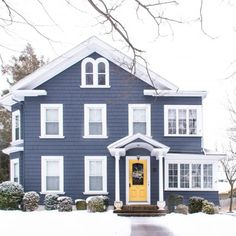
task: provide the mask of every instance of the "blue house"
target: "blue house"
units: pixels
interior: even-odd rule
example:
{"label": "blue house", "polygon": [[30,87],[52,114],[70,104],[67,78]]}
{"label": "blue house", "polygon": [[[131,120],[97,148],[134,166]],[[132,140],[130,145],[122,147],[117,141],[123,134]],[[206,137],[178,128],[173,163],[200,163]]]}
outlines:
{"label": "blue house", "polygon": [[114,202],[123,201],[124,204],[155,204],[164,205],[170,194],[182,194],[187,201],[190,196],[201,196],[218,204],[218,192],[216,186],[216,176],[218,155],[210,155],[205,152],[202,143],[202,102],[206,95],[205,91],[182,91],[176,86],[152,71],[148,74],[144,66],[137,64],[135,76],[131,74],[129,67],[131,59],[116,49],[97,38],[92,37],[81,44],[23,79],[11,87],[9,94],[1,97],[0,104],[12,112],[12,145],[2,151],[10,156],[11,181],[20,182],[24,187],[25,191],[36,191],[42,194],[55,193],[70,196],[74,199],[97,195],[106,195]]}

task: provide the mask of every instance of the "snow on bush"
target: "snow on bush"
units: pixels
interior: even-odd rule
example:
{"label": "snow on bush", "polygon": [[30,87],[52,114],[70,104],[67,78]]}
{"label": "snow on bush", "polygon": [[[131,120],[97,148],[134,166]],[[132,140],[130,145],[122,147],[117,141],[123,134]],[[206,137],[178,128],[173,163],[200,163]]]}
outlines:
{"label": "snow on bush", "polygon": [[19,184],[14,182],[7,181],[0,184],[0,209],[6,209],[8,210],[19,209],[22,199],[24,195],[24,190],[22,186],[22,185]]}
{"label": "snow on bush", "polygon": [[86,210],[87,208],[87,204],[85,200],[83,199],[76,199],[75,201],[76,209],[79,210]]}
{"label": "snow on bush", "polygon": [[187,206],[183,204],[178,204],[180,205],[177,205],[175,209],[175,213],[183,214],[187,215],[188,213],[188,207]]}
{"label": "snow on bush", "polygon": [[56,210],[58,205],[58,200],[57,200],[59,196],[56,194],[46,194],[45,197],[44,201],[45,209],[46,210]]}
{"label": "snow on bush", "polygon": [[33,191],[25,193],[23,198],[22,205],[22,210],[25,211],[33,211],[37,209],[39,204],[39,200],[40,200],[39,194]]}
{"label": "snow on bush", "polygon": [[188,204],[189,209],[189,213],[195,213],[200,212],[202,211],[202,207],[204,199],[205,198],[199,197],[190,197],[189,200],[189,206]]}
{"label": "snow on bush", "polygon": [[209,203],[206,199],[205,201],[204,199],[202,207],[202,212],[208,214],[215,214],[215,207],[214,203],[210,202]]}
{"label": "snow on bush", "polygon": [[104,200],[101,196],[98,196],[90,198],[90,200],[88,202],[88,210],[91,212],[102,212],[106,211],[107,208],[106,207],[104,204]]}
{"label": "snow on bush", "polygon": [[73,211],[72,210],[72,206],[73,202],[71,197],[63,196],[65,197],[59,197],[58,200],[58,211],[63,212]]}

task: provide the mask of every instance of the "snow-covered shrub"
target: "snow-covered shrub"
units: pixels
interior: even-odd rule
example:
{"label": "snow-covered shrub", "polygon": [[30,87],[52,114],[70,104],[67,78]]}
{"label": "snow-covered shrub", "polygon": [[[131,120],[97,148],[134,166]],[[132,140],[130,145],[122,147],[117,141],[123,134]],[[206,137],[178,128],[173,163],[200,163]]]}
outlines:
{"label": "snow-covered shrub", "polygon": [[177,205],[183,204],[183,197],[182,195],[174,194],[170,194],[168,198],[168,208],[169,212],[174,212]]}
{"label": "snow-covered shrub", "polygon": [[71,197],[63,196],[64,197],[59,197],[58,200],[58,211],[63,212],[73,211],[72,210],[72,206],[73,202]]}
{"label": "snow-covered shrub", "polygon": [[58,205],[58,200],[57,200],[59,196],[56,194],[46,194],[45,197],[44,201],[45,209],[46,210],[56,210]]}
{"label": "snow-covered shrub", "polygon": [[106,209],[106,207],[105,207],[103,198],[101,196],[98,196],[90,198],[89,202],[88,200],[88,204],[87,206],[89,211],[92,212],[104,212]]}
{"label": "snow-covered shrub", "polygon": [[189,209],[189,213],[194,213],[201,212],[202,210],[202,209],[204,198],[200,197],[190,197],[189,199],[189,203],[188,205]]}
{"label": "snow-covered shrub", "polygon": [[177,205],[174,212],[176,213],[183,214],[187,215],[188,213],[188,207],[187,206],[183,204],[178,204],[180,205]]}
{"label": "snow-covered shrub", "polygon": [[109,197],[105,196],[98,196],[103,200],[104,204],[104,208],[106,211],[109,205]]}
{"label": "snow-covered shrub", "polygon": [[202,206],[202,212],[208,214],[215,214],[215,208],[214,210],[215,206],[214,203],[210,202],[209,202],[206,200],[204,200]]}
{"label": "snow-covered shrub", "polygon": [[22,205],[22,210],[25,211],[33,211],[37,209],[39,204],[40,197],[39,194],[33,191],[25,193],[23,198]]}
{"label": "snow-covered shrub", "polygon": [[76,209],[79,210],[86,210],[87,208],[87,204],[85,200],[83,199],[76,199],[75,201]]}
{"label": "snow-covered shrub", "polygon": [[0,209],[6,209],[8,210],[19,209],[22,199],[24,195],[24,190],[22,186],[22,185],[19,184],[14,182],[7,181],[0,184]]}

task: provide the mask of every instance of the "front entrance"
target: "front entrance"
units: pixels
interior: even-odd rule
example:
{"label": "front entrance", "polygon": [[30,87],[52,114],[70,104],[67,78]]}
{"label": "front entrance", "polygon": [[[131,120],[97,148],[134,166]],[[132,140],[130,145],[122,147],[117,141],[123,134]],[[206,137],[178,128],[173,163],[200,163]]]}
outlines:
{"label": "front entrance", "polygon": [[128,195],[127,193],[128,204],[134,204],[141,203],[141,204],[150,202],[149,197],[149,187],[150,183],[149,176],[149,161],[149,157],[129,157],[131,156],[125,158],[127,158],[127,170],[126,174],[127,176],[126,181],[127,179],[127,185],[128,189],[127,190]]}

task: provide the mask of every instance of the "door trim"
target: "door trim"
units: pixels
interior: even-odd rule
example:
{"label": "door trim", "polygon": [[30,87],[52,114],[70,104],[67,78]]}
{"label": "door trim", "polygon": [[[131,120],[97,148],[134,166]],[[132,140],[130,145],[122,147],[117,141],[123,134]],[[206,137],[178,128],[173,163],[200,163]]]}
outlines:
{"label": "door trim", "polygon": [[150,156],[140,156],[140,160],[147,160],[147,201],[145,202],[130,202],[129,199],[129,160],[137,159],[137,156],[126,156],[126,203],[127,205],[138,204],[150,204],[150,188],[151,184],[150,173]]}

